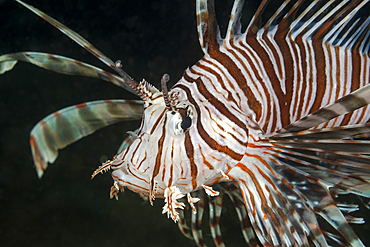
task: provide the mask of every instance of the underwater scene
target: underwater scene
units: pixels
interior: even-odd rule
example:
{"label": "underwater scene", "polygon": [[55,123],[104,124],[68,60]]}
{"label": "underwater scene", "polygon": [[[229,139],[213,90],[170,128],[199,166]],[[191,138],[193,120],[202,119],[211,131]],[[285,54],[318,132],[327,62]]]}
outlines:
{"label": "underwater scene", "polygon": [[[30,132],[39,121],[54,112],[66,107],[96,100],[125,99],[139,101],[139,97],[111,83],[95,78],[66,75],[43,69],[28,63],[18,62],[12,70],[0,75],[0,246],[163,246],[198,246],[195,241],[184,236],[171,218],[162,213],[164,203],[162,198],[155,199],[151,207],[149,200],[127,189],[118,194],[118,200],[108,198],[113,181],[108,170],[105,175],[98,174],[91,180],[92,173],[102,164],[116,155],[121,143],[129,136],[128,131],[133,131],[140,127],[141,120],[120,122],[99,130],[59,151],[57,160],[50,165],[39,180],[35,167],[30,146]],[[161,90],[161,78],[166,73],[170,75],[169,90],[183,75],[184,71],[204,56],[198,41],[196,7],[195,1],[171,0],[107,0],[103,1],[75,0],[50,1],[44,0],[26,0],[25,2],[37,8],[82,36],[113,61],[120,60],[124,71],[138,82],[144,79]],[[40,52],[60,55],[90,64],[115,75],[114,71],[47,22],[13,0],[0,0],[0,55],[18,52]],[[243,236],[233,202],[225,196],[222,207],[220,226],[225,246],[249,246]],[[350,214],[355,217],[364,218],[365,224],[350,224],[365,246],[370,246],[370,211],[356,195],[340,195],[346,202],[359,205],[359,210]],[[217,20],[223,38],[225,36],[234,0],[215,0]],[[241,22],[244,30],[259,7],[260,1],[245,1]],[[209,209],[206,205],[203,220],[203,236],[205,246],[215,246],[209,224]],[[283,1],[278,2],[265,11],[271,15]],[[370,3],[360,11],[367,18],[370,14]],[[321,228],[332,230],[331,225],[319,218]],[[187,218],[187,224],[191,227],[191,220]]]}

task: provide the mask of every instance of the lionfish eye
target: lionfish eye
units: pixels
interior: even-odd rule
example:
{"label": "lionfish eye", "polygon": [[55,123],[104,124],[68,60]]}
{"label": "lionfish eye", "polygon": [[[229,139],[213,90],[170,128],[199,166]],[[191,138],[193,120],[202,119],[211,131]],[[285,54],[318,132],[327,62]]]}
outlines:
{"label": "lionfish eye", "polygon": [[192,107],[187,104],[182,103],[178,105],[174,112],[169,113],[169,118],[170,118],[169,122],[169,126],[175,136],[182,136],[191,126],[194,121],[194,111]]}
{"label": "lionfish eye", "polygon": [[191,126],[192,120],[188,115],[187,117],[183,118],[182,122],[181,123],[181,127],[183,130],[184,131],[185,131]]}

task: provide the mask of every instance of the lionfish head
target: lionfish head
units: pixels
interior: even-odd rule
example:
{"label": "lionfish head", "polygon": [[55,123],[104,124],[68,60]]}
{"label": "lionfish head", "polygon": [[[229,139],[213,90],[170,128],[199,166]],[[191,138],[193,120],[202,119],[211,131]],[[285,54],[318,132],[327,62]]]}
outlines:
{"label": "lionfish head", "polygon": [[[140,92],[140,96],[144,101],[144,111],[141,126],[128,147],[114,157],[112,161],[105,162],[95,173],[111,168],[114,184],[111,190],[111,196],[117,196],[118,191],[125,187],[145,197],[149,197],[151,204],[155,198],[165,198],[166,204],[170,209],[168,214],[176,221],[177,217],[176,208],[182,208],[183,204],[176,200],[188,194],[188,201],[191,205],[196,202],[196,198],[191,198],[190,193],[195,190],[204,188],[208,194],[218,194],[208,186],[226,178],[225,174],[230,168],[228,163],[229,159],[227,155],[204,144],[197,128],[198,123],[199,107],[190,99],[187,92],[177,87],[168,92],[166,85],[169,76],[165,75],[162,79],[162,92],[145,81],[140,82],[137,87]],[[206,120],[206,114],[200,123],[212,123],[211,119]],[[205,156],[215,157],[212,162],[207,161]]]}

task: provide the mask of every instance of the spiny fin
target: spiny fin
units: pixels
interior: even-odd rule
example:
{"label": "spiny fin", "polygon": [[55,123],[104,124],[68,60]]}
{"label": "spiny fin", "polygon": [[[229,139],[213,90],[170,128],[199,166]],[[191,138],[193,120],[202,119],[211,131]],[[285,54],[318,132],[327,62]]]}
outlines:
{"label": "spiny fin", "polygon": [[202,228],[203,216],[205,205],[205,200],[206,196],[202,189],[201,191],[197,192],[201,194],[200,196],[198,193],[197,197],[201,199],[195,204],[197,214],[191,214],[192,233],[193,235],[194,240],[197,244],[200,247],[206,247],[204,239],[202,233]]}
{"label": "spiny fin", "polygon": [[225,247],[225,245],[222,239],[222,235],[220,225],[220,221],[222,210],[222,204],[223,198],[222,191],[220,195],[215,197],[208,196],[209,204],[209,223],[212,237],[214,242],[217,247]]}
{"label": "spiny fin", "polygon": [[[259,246],[258,242],[255,235],[249,219],[248,216],[241,192],[233,183],[221,183],[222,187],[224,188],[225,192],[233,203],[240,223],[242,233],[244,238],[246,242],[249,246]],[[223,191],[220,188],[219,191]]]}
{"label": "spiny fin", "polygon": [[366,125],[359,124],[354,125],[343,126],[328,128],[308,130],[305,130],[297,132],[288,132],[278,133],[274,135],[269,138],[271,140],[312,140],[335,139],[349,139],[358,138],[369,137],[370,133],[370,124],[364,124]]}
{"label": "spiny fin", "polygon": [[35,125],[30,134],[30,143],[34,161],[38,175],[41,178],[49,163],[53,163],[56,159],[58,155],[58,150],[63,148],[92,133],[99,129],[121,121],[141,119],[143,110],[143,102],[134,100],[105,100],[103,101],[95,101],[65,108],[48,116]]}
{"label": "spiny fin", "polygon": [[287,133],[279,134],[266,140],[261,140],[259,148],[267,148],[266,152],[278,157],[291,165],[296,169],[320,180],[325,184],[331,187],[337,188],[362,196],[370,197],[370,159],[368,155],[370,152],[369,125],[357,125],[355,126],[346,126],[316,130],[308,130],[295,133]]}
{"label": "spiny fin", "polygon": [[225,39],[230,41],[234,39],[239,37],[241,33],[241,25],[240,21],[241,17],[241,13],[244,3],[245,0],[236,0],[234,3],[231,13],[227,31]]}
{"label": "spiny fin", "polygon": [[199,42],[204,54],[210,54],[215,51],[219,51],[219,43],[221,39],[220,36],[220,32],[217,23],[215,11],[214,0],[196,0],[196,4],[197,26]]}
{"label": "spiny fin", "polygon": [[323,107],[309,115],[297,121],[278,131],[276,133],[283,132],[296,132],[308,129],[330,120],[334,118],[353,111],[369,104],[370,102],[370,84],[369,84],[339,99],[333,103],[327,106]]}
{"label": "spiny fin", "polygon": [[0,75],[12,69],[18,61],[27,62],[45,69],[64,74],[71,75],[83,76],[101,79],[112,83],[125,89],[134,94],[137,94],[132,88],[125,84],[122,78],[107,72],[99,68],[89,64],[83,62],[59,55],[36,52],[21,52],[15,53],[7,54],[0,56]]}
{"label": "spiny fin", "polygon": [[292,161],[295,167],[312,175],[317,177],[335,187],[363,196],[370,196],[370,159],[368,155],[370,152],[370,143],[369,139],[370,125],[355,125],[353,126],[345,126],[315,130],[307,130],[295,133],[282,133],[272,137],[270,139],[261,141],[261,145],[273,145],[270,149],[274,155],[280,156]]}
{"label": "spiny fin", "polygon": [[180,210],[178,211],[179,215],[179,221],[177,223],[180,230],[183,235],[189,239],[193,239],[192,235],[191,234],[191,228],[187,225],[185,216],[188,210],[186,209],[188,208],[184,208],[184,210]]}
{"label": "spiny fin", "polygon": [[103,54],[91,44],[77,33],[67,27],[45,13],[38,9],[19,0],[15,0],[19,3],[43,19],[48,22],[59,30],[78,44],[87,50],[108,66],[114,68],[116,67],[114,62]]}
{"label": "spiny fin", "polygon": [[[130,76],[114,63],[111,59],[106,56],[80,35],[64,25],[48,15],[36,8],[23,2],[20,0],[15,0],[19,3],[52,25],[68,37],[74,41],[83,48],[92,54],[105,64],[114,70],[119,73],[123,80],[123,82],[132,88],[135,89],[137,85],[137,82],[133,80]],[[136,91],[136,94],[140,95],[138,91]]]}
{"label": "spiny fin", "polygon": [[270,1],[271,0],[263,0],[259,6],[257,10],[249,24],[246,30],[247,38],[248,39],[252,37],[255,37],[257,33],[260,29],[261,28],[262,16],[263,13]]}
{"label": "spiny fin", "polygon": [[[370,28],[368,20],[360,17],[359,12],[370,0],[356,0],[350,1],[346,0],[336,1],[311,1],[308,6],[303,9],[305,1],[299,0],[293,3],[291,0],[285,0],[273,14],[266,21],[261,19],[266,9],[270,4],[270,0],[263,0],[249,24],[246,31],[246,39],[251,40],[255,39],[258,32],[263,31],[263,35],[267,35],[271,30],[273,35],[279,39],[284,39],[288,37],[293,40],[310,39],[315,44],[320,45],[326,42],[336,45],[345,46],[369,54],[370,44]],[[262,28],[261,24],[262,22],[266,22]],[[296,16],[298,12],[300,16]]]}
{"label": "spiny fin", "polygon": [[4,56],[0,56],[0,74],[3,74],[8,71],[12,70],[17,63],[19,61],[13,60],[8,61],[6,60],[7,61],[2,61]]}

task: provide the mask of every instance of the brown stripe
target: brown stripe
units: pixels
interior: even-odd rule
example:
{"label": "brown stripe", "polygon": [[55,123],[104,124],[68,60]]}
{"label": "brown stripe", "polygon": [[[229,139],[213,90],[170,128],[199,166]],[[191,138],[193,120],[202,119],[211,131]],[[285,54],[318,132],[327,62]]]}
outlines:
{"label": "brown stripe", "polygon": [[[132,152],[130,162],[131,160],[131,164],[134,164],[134,158],[136,154],[136,153],[139,149],[140,145],[137,145],[135,150]],[[139,168],[141,164],[137,167],[138,168]]]}
{"label": "brown stripe", "polygon": [[143,159],[142,159],[140,163],[137,167],[136,169],[139,170],[141,166],[144,162],[145,160],[146,162],[147,157],[147,153],[145,150],[145,155]]}
{"label": "brown stripe", "polygon": [[[154,132],[156,128],[162,119],[164,114],[165,114],[166,110],[165,108],[157,119],[151,130],[150,134],[151,136]],[[154,110],[153,114],[155,112]]]}
{"label": "brown stripe", "polygon": [[[360,54],[357,52],[355,52],[359,49],[357,48],[356,47],[354,51],[349,51],[347,52],[351,52],[352,58],[351,68],[352,72],[351,82],[351,92],[355,91],[356,90],[360,87],[361,77],[361,66],[362,64]],[[349,112],[351,113],[346,114],[343,119],[341,125],[342,126],[347,125],[351,119],[353,112]],[[366,66],[363,67],[366,68]]]}
{"label": "brown stripe", "polygon": [[[166,156],[164,156],[164,158],[162,168],[162,182],[164,182],[166,170]],[[167,153],[168,148],[163,152],[166,153]]]}
{"label": "brown stripe", "polygon": [[205,164],[210,170],[214,170],[214,168],[207,160],[205,156],[202,151],[200,144],[198,144],[199,150],[200,153],[203,159],[204,166]]}
{"label": "brown stripe", "polygon": [[[336,63],[336,76],[335,80],[333,77],[333,84],[335,85],[339,83],[340,81],[340,75],[341,63],[340,59],[341,59],[340,55],[340,51],[339,46],[336,46],[334,47],[335,51],[335,62],[334,60],[332,61]],[[340,96],[339,92],[341,91],[341,87],[339,86],[338,85],[335,96],[335,100],[337,100]]]}
{"label": "brown stripe", "polygon": [[[286,93],[284,95],[279,86],[279,92],[275,91],[279,99],[279,106],[281,110],[282,117],[281,119],[282,127],[284,127],[291,123],[290,120],[291,119],[290,110],[292,99],[293,94],[293,90],[294,72],[296,69],[292,55],[288,45],[286,39],[282,37],[276,37],[275,40],[282,54],[285,71],[285,78],[282,78],[284,85],[285,83],[285,87]],[[286,31],[290,30],[287,27]]]}
{"label": "brown stripe", "polygon": [[170,174],[170,178],[168,183],[168,187],[171,187],[172,186],[173,176],[173,165],[174,149],[174,139],[172,143],[171,156],[171,161]]}
{"label": "brown stripe", "polygon": [[[166,134],[166,125],[167,119],[165,116],[162,130],[162,134],[159,140],[158,141],[158,149],[154,167],[151,179],[150,180],[150,200],[151,200],[154,187],[155,184],[154,179],[158,174],[160,169],[161,163],[162,154],[163,150],[163,145]],[[159,117],[157,121],[156,125],[157,124],[159,119],[161,119],[162,119],[163,113],[162,113],[160,118]],[[153,126],[152,132],[154,128],[155,129]],[[165,109],[164,113],[166,111]]]}
{"label": "brown stripe", "polygon": [[[57,133],[55,133],[42,119],[39,123],[41,124],[42,133],[44,138],[45,144],[46,144],[49,151],[53,152],[54,156],[55,155],[58,149],[58,146],[57,142],[60,143],[59,137]],[[67,140],[66,141],[67,144],[71,142]],[[62,146],[63,145],[58,145],[60,146]],[[57,119],[59,119],[58,117]]]}
{"label": "brown stripe", "polygon": [[208,91],[200,77],[198,77],[195,81],[198,87],[199,92],[222,114],[233,122],[237,125],[247,133],[248,133],[248,131],[245,123],[241,122],[239,118],[238,118],[228,110],[224,104],[215,97]]}
{"label": "brown stripe", "polygon": [[211,55],[215,52],[217,53],[219,51],[218,34],[219,30],[216,18],[215,7],[214,8],[214,3],[212,0],[212,3],[208,4],[207,5],[208,14],[208,18],[206,19],[207,25],[206,29],[203,35],[203,43],[204,45],[208,44],[208,48],[207,52]]}
{"label": "brown stripe", "polygon": [[195,79],[194,79],[187,74],[186,69],[183,74],[183,78],[189,83],[193,83]]}
{"label": "brown stripe", "polygon": [[[259,73],[257,67],[256,69],[255,62],[251,60],[253,59],[250,57],[254,57],[256,61],[257,60],[258,60],[251,51],[248,55],[244,50],[243,50],[231,43],[232,48],[238,51],[247,61],[250,66],[251,66],[252,70],[248,69],[245,64],[244,62],[240,61],[241,64],[246,73],[248,74],[250,78],[253,78],[252,74],[255,76],[258,82],[263,82],[263,80]],[[259,87],[260,86],[263,88],[263,92],[260,92],[260,94],[265,94],[267,99],[269,96],[267,88],[265,84],[266,83],[259,83]],[[263,110],[267,112],[267,116],[271,116],[271,112],[269,107],[267,107]],[[239,45],[243,46],[245,50],[251,50],[247,47],[245,47],[242,40],[239,40]],[[256,120],[259,121],[261,117],[261,114],[258,114],[258,111],[256,114]],[[258,88],[255,81],[254,83],[253,79],[252,82]],[[236,57],[237,57],[235,53],[234,55]]]}
{"label": "brown stripe", "polygon": [[[223,127],[223,126],[220,125],[216,120],[212,118],[210,110],[208,107],[204,106],[205,110],[207,110],[207,111],[211,117],[212,120],[222,132],[226,133],[232,136],[234,140],[236,140],[239,144],[243,146],[247,146],[248,144],[248,140],[245,142],[244,142],[238,138],[231,132],[227,132]],[[234,129],[234,126],[227,125],[235,132],[237,132],[238,131]],[[227,138],[223,136],[225,140]]]}
{"label": "brown stripe", "polygon": [[[307,74],[307,68],[306,55],[304,45],[302,40],[302,36],[301,35],[296,38],[295,43],[293,40],[293,47],[295,47],[294,43],[295,44],[297,44],[299,48],[298,47],[297,54],[297,62],[301,64],[301,66],[302,70],[300,74],[298,74],[297,83],[301,85],[297,85],[296,96],[297,99],[300,99],[298,104],[295,108],[297,111],[297,119],[293,119],[295,120],[299,119],[303,117],[304,117],[302,111],[302,110],[307,108],[303,106],[304,102],[304,98],[306,89],[307,82],[308,83],[305,78],[306,78]],[[299,66],[297,63],[297,68],[298,70]]]}
{"label": "brown stripe", "polygon": [[[138,143],[134,148],[132,144],[128,146],[125,150],[125,153],[121,160],[124,161],[126,158],[126,154],[127,156],[130,152],[131,153],[130,149],[133,148],[139,149],[138,148],[141,144],[142,141],[141,136],[144,134],[140,134],[142,135],[138,136],[139,141],[139,145]],[[112,164],[112,167],[116,167],[121,165],[123,163],[119,163],[121,164],[115,165]]]}
{"label": "brown stripe", "polygon": [[188,157],[190,164],[191,173],[192,179],[192,183],[193,189],[197,188],[197,177],[198,171],[197,166],[194,161],[194,150],[193,145],[191,141],[191,138],[188,130],[185,134],[185,141],[184,146],[185,144],[186,153]]}
{"label": "brown stripe", "polygon": [[[258,194],[261,200],[261,206],[264,213],[268,213],[265,210],[267,209],[268,205],[266,205],[268,200],[266,198],[262,188],[261,187],[259,182],[254,173],[243,164],[242,163],[238,163],[236,166],[240,168],[240,169],[248,174],[256,188]],[[272,216],[271,214],[270,216]]]}
{"label": "brown stripe", "polygon": [[[227,92],[227,95],[224,95],[225,99],[226,99],[233,102],[240,107],[240,100],[238,101],[235,99],[234,98],[232,94],[226,87],[226,86],[219,73],[212,69],[212,67],[217,67],[215,64],[208,60],[204,58],[202,58],[203,61],[208,63],[209,65],[207,66],[197,63],[196,66],[208,72],[213,75],[217,78],[216,80],[222,88],[224,90]],[[216,88],[214,83],[212,82],[215,80],[213,80],[205,75],[201,75],[203,76],[210,80],[212,83],[212,87],[213,87],[215,91],[219,91]],[[235,91],[235,89],[233,85],[228,81],[228,83],[233,91]],[[190,70],[194,73],[197,73],[191,68]],[[221,71],[221,72],[227,79],[227,76]]]}
{"label": "brown stripe", "polygon": [[[272,57],[270,54],[269,56],[272,63],[272,58],[274,58],[276,62],[275,66],[277,66],[277,72],[275,68],[273,68],[274,74],[275,75],[278,77],[282,78],[283,74],[282,69],[282,64],[281,64],[278,52],[275,48],[271,41],[267,36],[267,33],[265,32],[262,37],[262,38],[266,44],[270,49],[271,53],[272,51]],[[285,53],[287,48],[285,45],[284,39],[282,40],[275,38],[275,42],[278,44],[279,48],[280,49],[285,48]],[[279,91],[275,93],[283,93],[279,84],[280,83],[273,83],[273,86],[276,85],[278,90]],[[285,62],[286,60],[286,56],[289,56],[290,54],[289,49],[288,52],[285,54],[282,49],[281,52],[283,53],[284,57],[282,62]],[[284,47],[280,47],[281,44]]]}
{"label": "brown stripe", "polygon": [[35,165],[37,170],[45,170],[47,167],[47,163],[46,163],[44,158],[41,154],[38,144],[34,135],[31,135],[30,138],[30,145],[33,152],[33,154]]}
{"label": "brown stripe", "polygon": [[[125,184],[125,186],[130,186],[135,187],[139,189],[137,192],[138,193],[143,193],[143,191],[147,192],[148,190],[147,188],[139,186],[135,183],[132,183],[124,180],[119,177],[114,175],[115,174],[111,174],[112,178],[115,180],[121,181],[121,182]],[[132,189],[136,190],[133,188],[132,188]]]}
{"label": "brown stripe", "polygon": [[149,183],[144,179],[142,177],[141,175],[140,177],[134,174],[131,170],[129,165],[127,165],[127,169],[128,171],[131,175],[139,180],[144,181],[145,183]]}
{"label": "brown stripe", "polygon": [[198,116],[197,127],[198,132],[201,137],[209,146],[211,148],[218,151],[226,154],[235,160],[239,161],[244,156],[240,154],[233,151],[233,150],[226,146],[219,145],[215,140],[210,137],[204,129],[202,124],[201,121],[202,118],[200,109],[197,103],[191,95],[190,91],[186,86],[182,85],[176,85],[175,87],[181,88],[187,95],[187,97],[190,102],[195,108]]}
{"label": "brown stripe", "polygon": [[213,54],[210,56],[221,64],[224,66],[224,67],[230,74],[233,77],[245,94],[248,100],[248,104],[252,111],[254,111],[257,116],[260,116],[262,111],[262,107],[259,101],[255,98],[254,94],[248,86],[245,78],[240,70],[232,60],[232,59],[225,54],[221,52],[218,52]]}

